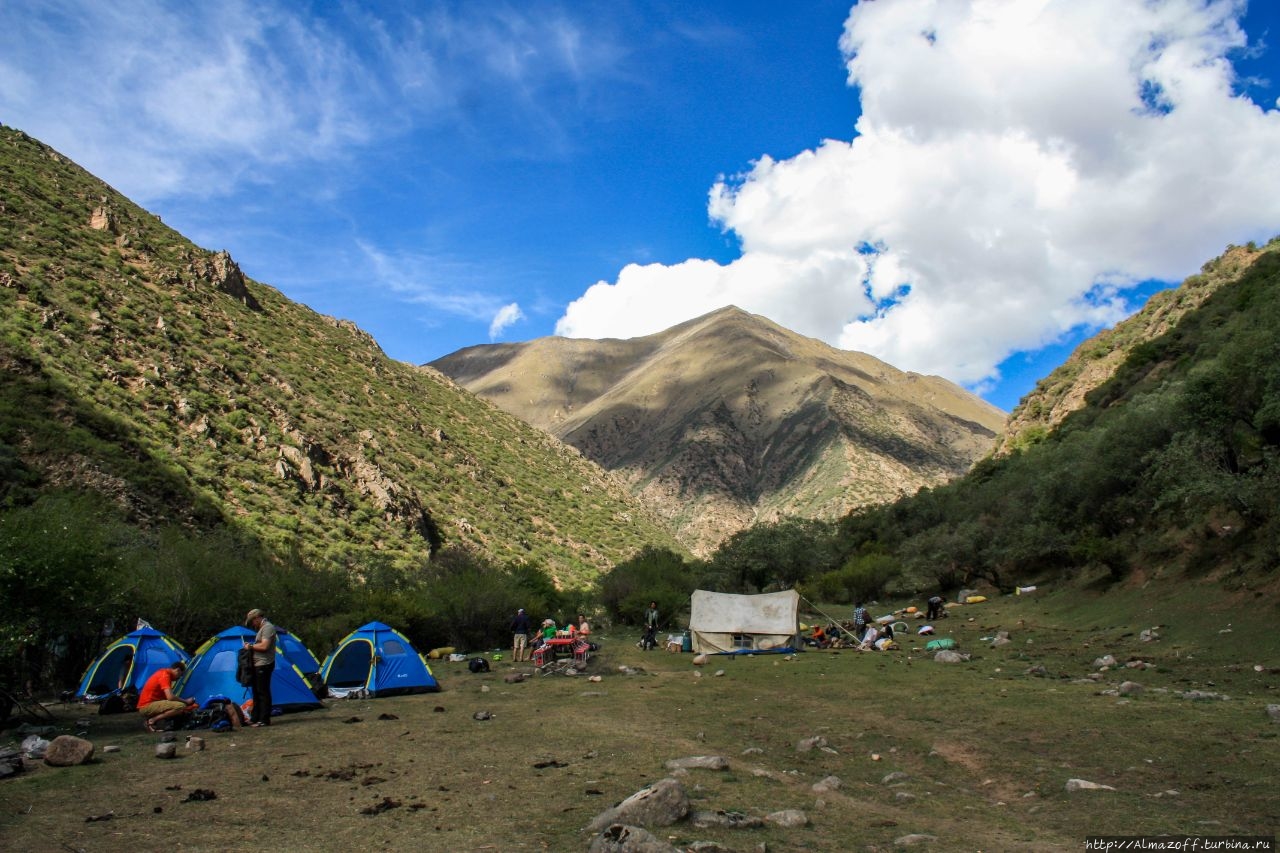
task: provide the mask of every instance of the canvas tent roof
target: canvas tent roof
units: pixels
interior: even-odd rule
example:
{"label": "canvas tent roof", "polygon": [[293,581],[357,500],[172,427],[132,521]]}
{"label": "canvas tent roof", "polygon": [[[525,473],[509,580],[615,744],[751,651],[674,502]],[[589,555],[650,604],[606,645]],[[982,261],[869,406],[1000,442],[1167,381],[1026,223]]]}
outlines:
{"label": "canvas tent roof", "polygon": [[799,594],[793,590],[755,595],[740,595],[698,590],[692,593],[690,623],[693,651],[700,653],[737,653],[792,650],[797,646]]}

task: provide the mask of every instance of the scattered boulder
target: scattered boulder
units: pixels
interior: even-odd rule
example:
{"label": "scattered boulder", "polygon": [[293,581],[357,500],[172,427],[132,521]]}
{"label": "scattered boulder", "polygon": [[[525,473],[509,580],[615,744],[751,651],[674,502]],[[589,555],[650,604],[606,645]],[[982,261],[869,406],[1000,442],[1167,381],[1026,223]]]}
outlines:
{"label": "scattered boulder", "polygon": [[1266,713],[1273,723],[1280,723],[1280,704],[1270,704],[1266,706]]}
{"label": "scattered boulder", "polygon": [[714,811],[694,811],[689,813],[688,820],[693,826],[700,829],[719,828],[745,829],[762,827],[765,821],[761,818],[747,815],[740,812],[729,812],[721,810]]}
{"label": "scattered boulder", "polygon": [[895,846],[913,846],[919,844],[929,843],[937,841],[937,837],[933,835],[916,833],[905,835],[894,840]]}
{"label": "scattered boulder", "polygon": [[1117,659],[1112,655],[1108,654],[1097,658],[1093,661],[1093,666],[1098,668],[1107,667],[1109,668],[1117,666]]}
{"label": "scattered boulder", "polygon": [[799,741],[796,746],[796,752],[806,752],[811,751],[816,748],[822,748],[827,746],[828,742],[824,736],[813,736]]}
{"label": "scattered boulder", "polygon": [[691,662],[696,666],[700,666],[705,665],[708,661],[708,655],[705,653],[701,653],[694,656]]}
{"label": "scattered boulder", "polygon": [[1144,686],[1136,682],[1128,681],[1124,681],[1119,686],[1118,691],[1120,695],[1127,696],[1135,696],[1144,693]]}
{"label": "scattered boulder", "polygon": [[808,817],[803,811],[796,809],[786,809],[765,816],[764,822],[781,828],[799,828],[808,824]]}
{"label": "scattered boulder", "polygon": [[957,663],[963,663],[969,661],[970,655],[952,650],[943,650],[936,653],[933,659],[935,662],[952,664]]}
{"label": "scattered boulder", "polygon": [[1139,634],[1139,640],[1143,642],[1152,642],[1160,639],[1157,629],[1153,627],[1154,628],[1143,629]]}
{"label": "scattered boulder", "polygon": [[838,777],[833,775],[829,775],[812,786],[813,792],[820,794],[832,792],[837,790],[843,785],[842,780]]}
{"label": "scattered boulder", "polygon": [[21,772],[24,768],[23,759],[23,754],[20,750],[8,747],[0,748],[0,780]]}
{"label": "scattered boulder", "polygon": [[1085,790],[1098,790],[1115,791],[1115,787],[1096,783],[1082,779],[1070,779],[1066,781],[1065,789],[1068,793],[1072,793]]}
{"label": "scattered boulder", "polygon": [[203,751],[205,747],[205,741],[202,737],[194,736],[188,736],[186,743],[186,749],[193,751]]}
{"label": "scattered boulder", "polygon": [[175,759],[177,752],[177,746],[176,742],[164,742],[157,744],[155,750],[155,757],[161,759]]}
{"label": "scattered boulder", "polygon": [[1012,642],[1009,638],[997,636],[990,644],[991,648],[997,648],[1011,644]]}
{"label": "scattered boulder", "polygon": [[1042,665],[1034,665],[1025,670],[1026,675],[1037,677],[1049,677],[1048,669]]}
{"label": "scattered boulder", "polygon": [[881,785],[890,785],[908,780],[910,777],[907,773],[900,771],[894,771],[884,776],[881,780]]}
{"label": "scattered boulder", "polygon": [[601,813],[589,823],[587,829],[593,832],[599,832],[615,824],[650,826],[668,826],[685,817],[689,811],[689,802],[687,794],[678,780],[671,778],[664,778],[635,793],[616,806]]}
{"label": "scattered boulder", "polygon": [[641,827],[614,823],[598,833],[593,839],[588,849],[588,853],[680,853],[675,847],[659,839]]}
{"label": "scattered boulder", "polygon": [[1195,690],[1190,690],[1178,694],[1181,698],[1193,701],[1229,700],[1229,697],[1224,694],[1209,691]]}
{"label": "scattered boulder", "polygon": [[504,682],[509,684],[520,683],[526,680],[526,677],[524,673],[516,672],[518,673],[509,673],[504,676]]}
{"label": "scattered boulder", "polygon": [[472,718],[478,721],[486,721],[492,718],[492,713],[486,710],[482,710],[474,713]]}
{"label": "scattered boulder", "polygon": [[725,674],[725,670],[721,669],[719,670],[718,670],[714,673],[714,677],[723,677]]}
{"label": "scattered boulder", "polygon": [[687,769],[729,770],[729,763],[726,757],[715,755],[705,755],[703,756],[692,756],[670,760],[666,762],[665,766],[668,770]]}

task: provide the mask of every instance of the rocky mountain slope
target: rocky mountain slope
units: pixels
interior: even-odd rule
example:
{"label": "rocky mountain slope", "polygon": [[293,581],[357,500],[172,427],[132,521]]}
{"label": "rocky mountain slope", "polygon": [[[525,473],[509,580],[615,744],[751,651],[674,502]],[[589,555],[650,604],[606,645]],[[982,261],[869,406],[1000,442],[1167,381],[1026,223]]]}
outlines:
{"label": "rocky mountain slope", "polygon": [[1040,381],[1020,402],[1010,415],[1007,427],[996,448],[996,454],[1003,454],[1041,439],[1071,413],[1085,407],[1087,394],[1110,379],[1136,346],[1165,334],[1185,316],[1199,307],[1225,284],[1236,280],[1262,253],[1255,247],[1230,247],[1223,255],[1204,264],[1200,273],[1187,278],[1179,287],[1154,293],[1141,310],[1115,326],[1100,332],[1080,345],[1065,362]]}
{"label": "rocky mountain slope", "polygon": [[468,546],[502,561],[527,560],[551,570],[562,583],[580,583],[647,544],[678,547],[670,534],[609,475],[570,448],[467,392],[435,371],[387,359],[371,337],[348,322],[322,316],[244,275],[231,257],[199,248],[53,150],[13,129],[0,127],[0,508],[28,503],[53,490],[94,491],[135,525],[232,526],[275,548],[298,550],[316,565],[359,572],[372,561],[413,568],[444,544]]}
{"label": "rocky mountain slope", "polygon": [[834,518],[862,505],[885,502],[961,475],[989,451],[1004,423],[1004,413],[944,379],[902,372],[866,354],[839,350],[789,331],[763,318],[730,306],[655,335],[627,340],[585,340],[550,337],[525,343],[485,345],[460,350],[431,364],[480,396],[580,449],[584,455],[622,476],[636,495],[673,524],[684,544],[705,555],[728,536],[754,522],[788,516]]}

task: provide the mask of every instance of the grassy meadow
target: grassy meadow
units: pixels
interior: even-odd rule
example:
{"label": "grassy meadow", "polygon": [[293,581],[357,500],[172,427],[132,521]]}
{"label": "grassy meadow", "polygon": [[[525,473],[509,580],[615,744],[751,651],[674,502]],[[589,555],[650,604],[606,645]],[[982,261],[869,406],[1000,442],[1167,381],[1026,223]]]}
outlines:
{"label": "grassy meadow", "polygon": [[[1071,850],[1091,834],[1231,835],[1273,833],[1280,820],[1280,729],[1264,708],[1280,701],[1274,595],[1236,600],[1189,582],[1105,591],[1045,591],[956,609],[937,626],[974,657],[965,664],[935,664],[910,637],[898,653],[825,652],[713,659],[698,669],[687,655],[639,651],[633,635],[605,633],[590,672],[603,680],[550,675],[508,685],[502,676],[522,667],[503,659],[489,674],[473,675],[460,662],[434,665],[442,693],[389,699],[333,701],[325,710],[284,716],[270,729],[234,734],[203,733],[208,749],[161,762],[136,716],[83,716],[83,708],[53,706],[66,732],[83,718],[99,752],[91,765],[64,769],[37,766],[0,785],[0,846],[14,850],[219,850],[266,846],[290,850],[586,850],[591,838],[582,828],[598,813],[666,774],[665,761],[693,755],[724,755],[729,771],[693,770],[681,777],[695,809],[733,811],[759,816],[789,808],[806,812],[805,828],[697,829],[686,822],[652,831],[678,846],[712,840],[731,850],[893,850],[897,839],[918,833],[935,837],[912,850]],[[1151,663],[1152,668],[1111,670],[1093,682],[1094,660],[1104,654]],[[1065,785],[1075,777],[1116,789],[1067,793]],[[838,791],[817,794],[811,786],[830,775],[842,780]],[[1013,644],[994,650],[982,638],[1008,630]],[[797,752],[798,740],[825,737],[828,748]],[[1144,685],[1138,696],[1112,693],[1124,679]],[[1138,633],[1156,625],[1160,640],[1143,643]],[[217,799],[185,801],[196,790],[214,791]],[[1187,690],[1230,698],[1183,699]],[[884,602],[877,613],[909,602]],[[645,670],[624,676],[621,665]],[[1026,672],[1043,665],[1048,677]]]}

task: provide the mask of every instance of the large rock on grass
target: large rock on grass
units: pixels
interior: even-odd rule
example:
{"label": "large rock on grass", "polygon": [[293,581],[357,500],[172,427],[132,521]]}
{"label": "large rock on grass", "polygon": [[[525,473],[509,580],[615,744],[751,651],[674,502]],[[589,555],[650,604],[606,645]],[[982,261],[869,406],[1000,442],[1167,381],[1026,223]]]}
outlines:
{"label": "large rock on grass", "polygon": [[685,817],[689,810],[689,800],[686,792],[678,780],[666,777],[635,793],[616,806],[603,812],[590,822],[587,831],[600,832],[616,824],[632,826],[669,826]]}
{"label": "large rock on grass", "polygon": [[77,766],[89,762],[93,758],[95,746],[90,741],[70,735],[60,735],[52,740],[45,752],[44,759],[46,764],[50,766],[61,767]]}

